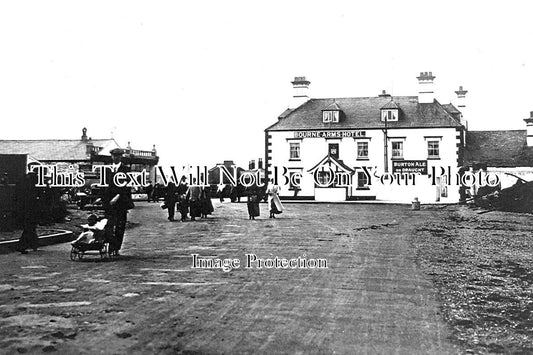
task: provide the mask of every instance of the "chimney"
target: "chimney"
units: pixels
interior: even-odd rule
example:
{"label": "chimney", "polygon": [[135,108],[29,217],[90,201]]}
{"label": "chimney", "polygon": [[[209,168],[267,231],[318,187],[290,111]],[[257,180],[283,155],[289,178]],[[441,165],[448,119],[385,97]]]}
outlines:
{"label": "chimney", "polygon": [[84,127],[82,130],[82,133],[81,140],[85,142],[86,140],[87,142],[87,137],[86,132],[87,134],[87,128]]}
{"label": "chimney", "polygon": [[250,160],[249,163],[249,170],[254,170],[255,168],[255,160]]}
{"label": "chimney", "polygon": [[[85,139],[86,145],[86,154],[90,156],[97,153],[97,149],[95,149],[94,145],[90,137],[88,140],[87,138]],[[83,136],[82,139],[83,141]]]}
{"label": "chimney", "polygon": [[527,145],[528,147],[532,147],[533,145],[533,111],[530,112],[530,117],[524,119],[527,125],[526,127],[527,131]]}
{"label": "chimney", "polygon": [[469,116],[466,115],[466,99],[465,97],[468,91],[463,89],[463,86],[459,86],[459,89],[455,92],[457,95],[457,108],[461,113],[461,117],[460,121],[466,129],[467,127],[467,120],[464,118]]}
{"label": "chimney", "polygon": [[392,96],[385,91],[387,90],[382,90],[382,92],[379,96],[378,94],[378,97],[390,97]]}
{"label": "chimney", "polygon": [[435,98],[434,96],[433,81],[435,77],[432,74],[432,72],[421,72],[419,77],[417,77],[419,84],[418,103],[433,103]]}
{"label": "chimney", "polygon": [[290,109],[294,109],[300,106],[309,100],[309,92],[308,94],[310,82],[304,77],[295,77],[292,82],[293,86],[293,97],[289,106]]}
{"label": "chimney", "polygon": [[258,158],[258,169],[263,169],[263,160],[262,158]]}

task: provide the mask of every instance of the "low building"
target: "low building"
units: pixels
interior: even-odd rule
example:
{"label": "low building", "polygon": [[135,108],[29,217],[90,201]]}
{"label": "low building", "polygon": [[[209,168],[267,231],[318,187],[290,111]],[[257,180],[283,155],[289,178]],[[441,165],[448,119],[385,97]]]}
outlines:
{"label": "low building", "polygon": [[240,176],[244,170],[243,168],[236,166],[233,160],[224,160],[224,162],[213,167],[208,170],[208,185],[218,185],[220,184],[237,186]]}
{"label": "low building", "polygon": [[[66,139],[20,140],[0,140],[0,154],[26,154],[44,164],[57,164],[67,166],[72,165],[75,171],[82,171],[87,178],[97,178],[96,174],[92,171],[94,165],[112,164],[110,150],[117,148],[121,148],[117,142],[112,138],[104,139],[93,139],[87,136],[87,129],[83,127],[81,139]],[[125,152],[123,161],[131,166],[132,171],[141,171],[145,169],[150,172],[150,176],[153,177],[155,168],[159,160],[154,146],[151,151],[147,151],[132,149],[128,142],[128,146],[124,148]]]}
{"label": "low building", "polygon": [[410,202],[416,197],[422,202],[457,202],[460,196],[459,185],[456,180],[460,173],[459,168],[463,163],[466,123],[460,108],[464,111],[464,100],[466,92],[461,86],[457,92],[458,104],[441,104],[434,96],[433,86],[435,77],[431,72],[422,72],[418,78],[419,91],[417,96],[392,96],[384,92],[373,97],[329,98],[309,98],[308,91],[310,82],[303,77],[297,77],[292,83],[295,91],[292,105],[279,116],[278,121],[265,130],[265,161],[267,178],[274,178],[281,187],[280,197],[286,199],[302,199],[322,201],[381,200],[392,202]]}
{"label": "low building", "polygon": [[475,172],[480,171],[487,174],[492,173],[498,176],[501,184],[501,188],[506,188],[512,186],[519,179],[526,181],[533,181],[533,112],[531,112],[529,117],[523,120],[527,123],[527,130],[507,130],[485,131],[468,131],[466,135],[466,146],[464,158],[466,166]]}

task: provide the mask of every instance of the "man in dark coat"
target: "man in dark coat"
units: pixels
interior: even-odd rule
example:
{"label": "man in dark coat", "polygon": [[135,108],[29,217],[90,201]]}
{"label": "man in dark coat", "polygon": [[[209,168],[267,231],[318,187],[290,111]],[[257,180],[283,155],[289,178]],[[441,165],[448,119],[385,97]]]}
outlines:
{"label": "man in dark coat", "polygon": [[[115,255],[119,255],[122,244],[126,226],[128,210],[133,208],[133,204],[130,187],[122,186],[117,186],[114,176],[118,173],[126,174],[131,170],[122,163],[123,149],[116,148],[110,151],[113,160],[112,169],[106,169],[106,178],[108,186],[104,191],[102,202],[104,207],[106,217],[108,220],[106,227],[106,232],[110,240],[110,252]],[[118,179],[118,183],[127,182],[126,177],[123,179]]]}
{"label": "man in dark coat", "polygon": [[169,182],[166,189],[165,200],[165,204],[168,211],[168,220],[170,221],[174,221],[175,209],[176,209],[177,191],[176,186],[172,181],[170,182]]}
{"label": "man in dark coat", "polygon": [[[154,191],[154,186],[153,186],[150,181],[147,187],[146,185],[145,191],[147,195],[147,202],[151,202],[152,200],[152,195]],[[155,203],[155,200],[154,201]]]}
{"label": "man in dark coat", "polygon": [[186,221],[188,213],[189,213],[189,204],[186,198],[186,196],[188,189],[188,185],[186,181],[186,177],[182,176],[178,185],[176,189],[176,193],[178,196],[178,208],[181,215],[181,220],[182,222]]}

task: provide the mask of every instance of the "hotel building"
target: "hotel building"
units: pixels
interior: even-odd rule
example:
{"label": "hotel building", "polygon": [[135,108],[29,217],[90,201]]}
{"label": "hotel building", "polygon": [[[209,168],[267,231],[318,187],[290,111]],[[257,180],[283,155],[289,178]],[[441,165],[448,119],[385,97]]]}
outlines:
{"label": "hotel building", "polygon": [[461,113],[465,107],[464,100],[467,91],[460,87],[457,92],[457,104],[442,104],[435,99],[433,86],[435,77],[431,72],[423,72],[418,76],[419,88],[417,96],[392,96],[383,91],[380,95],[369,97],[337,98],[309,98],[309,81],[304,77],[296,77],[293,82],[294,92],[292,105],[278,117],[278,121],[265,130],[265,164],[267,177],[276,179],[281,188],[280,198],[286,199],[326,201],[377,200],[392,202],[411,202],[416,196],[422,203],[439,202],[458,202],[460,195],[459,167],[463,165],[466,125]]}

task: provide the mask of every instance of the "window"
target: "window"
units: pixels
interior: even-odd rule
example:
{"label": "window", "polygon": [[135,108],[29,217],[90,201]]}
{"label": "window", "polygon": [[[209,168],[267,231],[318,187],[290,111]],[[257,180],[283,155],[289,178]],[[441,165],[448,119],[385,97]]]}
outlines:
{"label": "window", "polygon": [[357,159],[368,159],[368,142],[364,141],[362,142],[357,142]]}
{"label": "window", "polygon": [[300,143],[298,142],[294,143],[290,143],[290,160],[299,160],[300,158]]}
{"label": "window", "polygon": [[329,171],[318,171],[317,178],[319,185],[323,186],[323,187],[327,186],[331,183],[330,179],[331,179]]}
{"label": "window", "polygon": [[403,157],[403,142],[392,142],[392,159],[402,159]]}
{"label": "window", "polygon": [[334,123],[338,123],[339,121],[339,111],[323,111],[323,122],[326,123],[332,122]]}
{"label": "window", "polygon": [[398,110],[396,109],[382,109],[381,112],[381,120],[384,121],[398,121]]}
{"label": "window", "polygon": [[357,189],[369,189],[368,184],[368,178],[366,173],[364,172],[359,171],[357,174]]}
{"label": "window", "polygon": [[301,172],[290,172],[289,175],[289,190],[300,190],[301,176]]}
{"label": "window", "polygon": [[329,154],[330,156],[335,158],[338,159],[339,157],[339,144],[337,143],[330,143],[328,148]]}
{"label": "window", "polygon": [[439,157],[439,141],[428,141],[428,158],[438,159]]}

